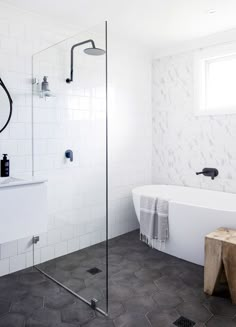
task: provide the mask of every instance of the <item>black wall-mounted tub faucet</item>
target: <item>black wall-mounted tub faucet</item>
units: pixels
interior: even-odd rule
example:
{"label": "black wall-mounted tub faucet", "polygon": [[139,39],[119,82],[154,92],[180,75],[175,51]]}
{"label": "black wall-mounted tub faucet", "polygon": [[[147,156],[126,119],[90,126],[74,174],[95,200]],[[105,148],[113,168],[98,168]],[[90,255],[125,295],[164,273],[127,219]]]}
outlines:
{"label": "black wall-mounted tub faucet", "polygon": [[215,168],[205,168],[200,172],[196,172],[196,175],[203,174],[205,176],[211,177],[212,180],[214,180],[214,178],[218,176],[219,173],[217,169]]}
{"label": "black wall-mounted tub faucet", "polygon": [[69,158],[72,163],[73,159],[73,151],[69,149],[65,151],[65,156],[68,160]]}

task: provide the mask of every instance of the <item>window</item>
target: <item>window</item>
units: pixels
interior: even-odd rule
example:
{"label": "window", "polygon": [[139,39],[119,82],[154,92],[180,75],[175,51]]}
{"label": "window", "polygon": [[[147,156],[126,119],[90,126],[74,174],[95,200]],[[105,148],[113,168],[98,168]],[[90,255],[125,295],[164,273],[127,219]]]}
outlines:
{"label": "window", "polygon": [[195,94],[196,114],[225,114],[236,113],[236,45],[234,50],[232,47],[223,46],[221,47],[215,47],[209,50],[202,50],[196,55],[195,62]]}

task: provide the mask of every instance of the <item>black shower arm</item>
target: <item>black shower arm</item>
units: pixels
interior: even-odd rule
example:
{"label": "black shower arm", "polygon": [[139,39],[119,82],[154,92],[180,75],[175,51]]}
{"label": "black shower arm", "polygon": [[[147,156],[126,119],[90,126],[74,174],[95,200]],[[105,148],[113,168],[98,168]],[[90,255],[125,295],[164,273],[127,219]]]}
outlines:
{"label": "black shower arm", "polygon": [[69,83],[72,81],[73,81],[73,72],[74,56],[74,49],[79,46],[89,43],[91,43],[93,48],[95,48],[95,42],[91,39],[89,39],[87,40],[73,45],[71,49],[71,55],[70,72],[70,78],[66,79],[66,82]]}
{"label": "black shower arm", "polygon": [[0,79],[0,85],[2,86],[6,93],[8,97],[10,103],[11,103],[12,105],[13,101],[8,90],[3,82],[1,78]]}
{"label": "black shower arm", "polygon": [[13,101],[9,92],[2,80],[0,77],[0,84],[5,91],[8,97],[10,105],[10,111],[8,119],[4,126],[1,128],[0,129],[0,133],[6,128],[10,121],[12,114]]}

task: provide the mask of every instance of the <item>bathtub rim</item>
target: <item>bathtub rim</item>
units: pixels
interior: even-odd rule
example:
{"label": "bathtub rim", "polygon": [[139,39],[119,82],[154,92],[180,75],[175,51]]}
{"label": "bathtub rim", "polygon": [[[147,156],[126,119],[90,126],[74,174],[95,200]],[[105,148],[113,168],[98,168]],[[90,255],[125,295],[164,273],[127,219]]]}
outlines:
{"label": "bathtub rim", "polygon": [[[166,184],[147,184],[145,185],[139,186],[132,189],[132,196],[140,196],[143,194],[136,191],[139,189],[141,189],[146,187],[155,186],[153,187],[158,186],[177,187],[183,189],[189,189],[197,191],[204,191],[211,192],[219,194],[221,193],[225,195],[235,196],[235,203],[236,201],[236,193],[226,192],[201,188],[186,186],[182,185]],[[222,211],[227,212],[236,213],[236,207],[235,205],[235,209],[221,208],[212,207],[212,206],[203,205],[189,201],[179,200],[177,200],[171,197],[168,198],[164,197],[160,197],[163,199],[169,202],[169,203],[173,203],[182,204],[188,206],[196,207],[218,211]],[[147,196],[153,197],[152,196],[148,194]]]}

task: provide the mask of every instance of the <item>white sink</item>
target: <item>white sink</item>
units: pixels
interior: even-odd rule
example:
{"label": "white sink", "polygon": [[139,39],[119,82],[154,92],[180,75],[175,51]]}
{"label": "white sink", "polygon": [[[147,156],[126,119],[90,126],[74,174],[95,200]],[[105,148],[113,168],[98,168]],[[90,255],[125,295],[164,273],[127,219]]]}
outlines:
{"label": "white sink", "polygon": [[33,178],[29,177],[29,179],[23,179],[11,177],[1,178],[0,179],[0,244],[39,234],[47,231],[47,193],[46,180]]}
{"label": "white sink", "polygon": [[29,179],[24,179],[13,177],[1,177],[0,180],[0,188],[5,187],[17,186],[33,184],[37,184],[42,183],[48,181],[45,179],[40,179],[32,177],[27,178]]}

